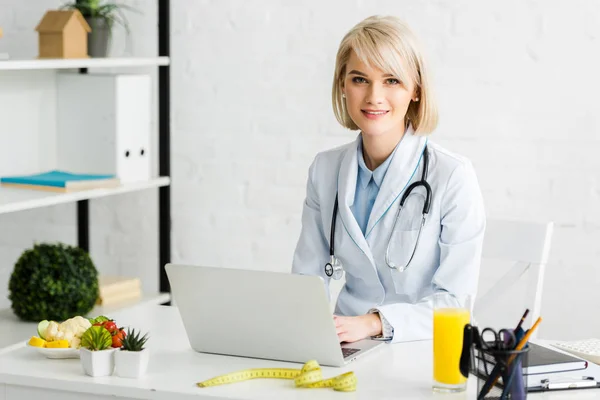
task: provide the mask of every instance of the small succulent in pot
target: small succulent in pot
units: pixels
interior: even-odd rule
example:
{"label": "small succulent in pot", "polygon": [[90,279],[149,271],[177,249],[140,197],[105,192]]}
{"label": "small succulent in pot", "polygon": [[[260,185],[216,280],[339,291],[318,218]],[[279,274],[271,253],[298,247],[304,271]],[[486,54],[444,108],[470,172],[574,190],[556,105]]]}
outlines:
{"label": "small succulent in pot", "polygon": [[149,338],[147,333],[142,335],[141,331],[137,331],[134,329],[128,329],[126,334],[122,341],[120,350],[115,353],[115,358],[116,374],[121,377],[132,378],[137,378],[145,374],[149,363],[149,350],[145,347]]}
{"label": "small succulent in pot", "polygon": [[124,337],[121,341],[121,350],[138,352],[145,349],[145,345],[149,338],[147,333],[141,336],[141,332],[137,331],[134,329],[128,330]]}
{"label": "small succulent in pot", "polygon": [[82,347],[91,351],[99,351],[111,348],[112,344],[112,337],[110,333],[107,329],[102,326],[92,326],[83,333],[81,340],[81,347]]}
{"label": "small succulent in pot", "polygon": [[115,24],[121,25],[125,29],[128,39],[130,35],[129,23],[123,11],[124,10],[140,12],[123,1],[101,0],[73,0],[64,4],[60,9],[74,10],[78,10],[91,28],[91,32],[88,33],[88,53],[90,57],[107,57],[111,46],[113,31]]}
{"label": "small succulent in pot", "polygon": [[114,353],[116,349],[112,347],[112,337],[109,331],[104,326],[92,326],[83,333],[81,339],[80,358],[83,369],[86,374],[92,376],[105,376],[112,375],[115,365]]}

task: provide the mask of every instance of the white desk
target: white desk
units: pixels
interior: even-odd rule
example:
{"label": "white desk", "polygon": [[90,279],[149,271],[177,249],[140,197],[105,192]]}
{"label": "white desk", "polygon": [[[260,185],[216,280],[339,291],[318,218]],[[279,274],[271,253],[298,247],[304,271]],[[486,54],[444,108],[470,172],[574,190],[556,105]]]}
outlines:
{"label": "white desk", "polygon": [[[354,371],[358,380],[357,391],[348,393],[336,392],[331,389],[298,389],[293,387],[293,382],[286,380],[256,380],[209,388],[198,388],[195,383],[219,375],[243,369],[262,367],[277,367],[300,368],[298,364],[204,354],[191,351],[177,308],[160,306],[140,306],[108,316],[116,319],[118,325],[129,325],[150,332],[148,347],[151,351],[151,359],[147,375],[139,380],[114,377],[93,378],[85,375],[78,360],[48,360],[32,349],[25,347],[26,338],[20,343],[0,350],[0,400],[21,400],[25,399],[66,400],[84,399],[105,400],[118,398],[175,400],[184,399],[306,399],[314,400],[327,399],[425,399],[450,400],[475,398],[476,381],[470,377],[468,391],[460,394],[442,395],[431,393],[431,342],[416,342],[382,346],[379,350],[360,359],[349,367],[341,368],[323,367],[324,377],[331,377],[350,370]],[[586,390],[555,392],[551,394],[530,394],[528,398],[537,400],[580,399],[600,399],[600,388]]]}

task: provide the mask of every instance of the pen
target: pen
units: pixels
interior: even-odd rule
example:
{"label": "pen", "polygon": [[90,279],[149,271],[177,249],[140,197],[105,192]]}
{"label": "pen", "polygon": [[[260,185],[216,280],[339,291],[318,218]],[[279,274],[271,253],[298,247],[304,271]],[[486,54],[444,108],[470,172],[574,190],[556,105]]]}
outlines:
{"label": "pen", "polygon": [[[533,332],[541,322],[543,318],[539,317],[538,317],[537,321],[534,324],[526,333],[524,337],[521,340],[516,347],[516,350],[521,350],[527,343],[529,338]],[[512,359],[514,359],[514,354],[509,361],[509,364]]]}
{"label": "pen", "polygon": [[529,309],[526,309],[523,315],[516,328],[515,329],[515,333],[520,329],[529,312]]}
{"label": "pen", "polygon": [[546,390],[571,389],[591,387],[596,387],[597,383],[593,377],[583,377],[582,380],[572,381],[556,382],[552,382],[548,379],[541,381],[541,387]]}

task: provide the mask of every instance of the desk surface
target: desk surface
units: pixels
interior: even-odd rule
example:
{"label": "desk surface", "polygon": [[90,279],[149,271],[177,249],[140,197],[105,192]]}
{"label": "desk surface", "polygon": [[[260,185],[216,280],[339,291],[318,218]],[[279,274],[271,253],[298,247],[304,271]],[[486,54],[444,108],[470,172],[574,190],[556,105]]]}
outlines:
{"label": "desk surface", "polygon": [[[291,380],[255,380],[208,388],[198,388],[195,383],[219,375],[249,368],[272,367],[301,368],[300,364],[197,353],[190,348],[179,313],[175,307],[161,306],[141,306],[108,316],[114,318],[119,326],[131,326],[150,332],[149,348],[151,355],[148,373],[141,379],[128,379],[115,376],[94,378],[84,375],[79,359],[57,360],[46,359],[34,349],[25,346],[26,337],[22,342],[0,350],[0,384],[19,385],[84,393],[135,398],[175,400],[182,399],[305,399],[315,400],[335,398],[346,399],[471,399],[475,397],[476,383],[474,378],[470,378],[467,392],[459,394],[437,395],[431,392],[431,364],[432,358],[431,341],[404,343],[382,346],[374,352],[343,368],[323,367],[323,377],[331,377],[349,371],[354,371],[358,380],[357,392],[348,393],[335,392],[331,389],[295,389]],[[600,389],[591,389],[528,395],[532,399],[600,399]]]}

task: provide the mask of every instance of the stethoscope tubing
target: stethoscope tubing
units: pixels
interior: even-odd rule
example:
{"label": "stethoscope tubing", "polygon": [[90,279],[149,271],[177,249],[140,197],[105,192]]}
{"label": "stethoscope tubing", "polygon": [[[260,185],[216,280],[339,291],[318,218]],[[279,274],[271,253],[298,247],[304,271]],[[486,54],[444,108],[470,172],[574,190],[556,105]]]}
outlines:
{"label": "stethoscope tubing", "polygon": [[[408,268],[416,252],[421,235],[422,230],[425,224],[431,206],[432,190],[427,180],[429,163],[429,154],[427,144],[423,151],[423,157],[424,165],[422,175],[420,180],[412,183],[405,191],[401,199],[386,246],[385,261],[388,267],[403,272]],[[422,212],[422,218],[414,248],[406,265],[397,266],[390,258],[389,253],[390,245],[400,214],[404,207],[405,202],[415,188],[420,186],[425,187],[426,195]],[[330,260],[325,266],[325,272],[328,277],[334,277],[334,279],[340,279],[343,273],[343,268],[341,263],[335,255],[334,243],[335,239],[335,228],[337,220],[338,206],[338,193],[336,192],[330,232]]]}

